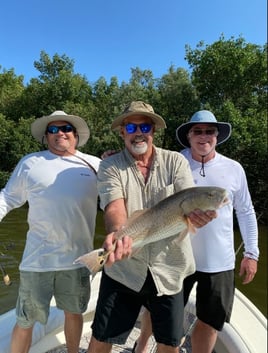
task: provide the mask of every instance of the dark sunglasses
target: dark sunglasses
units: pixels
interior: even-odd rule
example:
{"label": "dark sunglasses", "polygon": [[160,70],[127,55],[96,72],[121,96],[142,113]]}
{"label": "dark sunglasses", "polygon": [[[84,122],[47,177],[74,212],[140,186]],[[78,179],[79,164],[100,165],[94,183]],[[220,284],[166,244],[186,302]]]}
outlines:
{"label": "dark sunglasses", "polygon": [[148,133],[150,132],[152,128],[152,124],[148,123],[137,124],[133,123],[127,123],[125,126],[125,128],[128,134],[131,134],[136,133],[138,126],[142,133]]}
{"label": "dark sunglasses", "polygon": [[52,134],[56,134],[60,131],[62,131],[64,133],[69,133],[74,131],[75,130],[73,126],[69,125],[58,126],[50,125],[49,127],[48,125],[46,132]]}
{"label": "dark sunglasses", "polygon": [[218,129],[216,128],[208,128],[206,129],[194,129],[190,130],[190,134],[191,133],[196,136],[204,134],[207,135],[216,135],[217,137],[218,133]]}

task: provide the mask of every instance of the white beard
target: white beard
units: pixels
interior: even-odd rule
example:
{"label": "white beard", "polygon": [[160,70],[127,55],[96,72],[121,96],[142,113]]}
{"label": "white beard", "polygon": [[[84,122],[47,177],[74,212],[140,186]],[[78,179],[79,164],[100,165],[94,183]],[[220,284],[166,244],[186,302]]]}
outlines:
{"label": "white beard", "polygon": [[146,152],[148,148],[148,145],[145,141],[142,146],[136,145],[137,144],[132,144],[132,152],[139,155],[146,153]]}

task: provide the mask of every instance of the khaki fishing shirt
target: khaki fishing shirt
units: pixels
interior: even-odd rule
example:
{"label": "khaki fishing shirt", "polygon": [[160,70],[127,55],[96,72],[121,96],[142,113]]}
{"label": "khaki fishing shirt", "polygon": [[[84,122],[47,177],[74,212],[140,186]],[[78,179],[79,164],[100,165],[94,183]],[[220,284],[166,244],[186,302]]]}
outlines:
{"label": "khaki fishing shirt", "polygon": [[[123,198],[125,202],[129,217],[134,211],[152,207],[161,200],[182,189],[194,186],[192,175],[188,162],[185,157],[179,153],[174,151],[170,151],[154,147],[154,158],[151,168],[149,177],[146,183],[143,176],[137,167],[136,162],[126,148],[121,152],[103,160],[100,164],[98,175],[98,189],[100,197],[100,205],[103,210],[112,201]],[[139,252],[130,258],[119,261],[109,268],[105,268],[106,275],[139,293],[145,281],[148,269],[150,270],[157,289],[158,295],[170,295],[181,291],[184,278],[195,271],[194,260],[189,236],[186,236],[183,241],[177,242],[178,238],[175,236],[170,238],[161,240],[144,246]]]}

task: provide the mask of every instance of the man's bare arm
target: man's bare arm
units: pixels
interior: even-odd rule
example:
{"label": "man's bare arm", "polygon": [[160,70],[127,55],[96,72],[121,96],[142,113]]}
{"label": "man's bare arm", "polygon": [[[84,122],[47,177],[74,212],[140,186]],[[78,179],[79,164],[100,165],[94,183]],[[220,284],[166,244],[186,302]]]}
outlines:
{"label": "man's bare arm", "polygon": [[111,266],[115,261],[120,260],[125,257],[127,257],[131,254],[132,238],[125,236],[123,239],[117,240],[115,248],[113,252],[115,238],[114,233],[118,230],[125,224],[127,219],[127,214],[124,199],[119,199],[112,202],[106,206],[104,215],[105,227],[106,231],[108,234],[103,245],[104,248],[108,251],[112,251],[106,263],[106,266]]}

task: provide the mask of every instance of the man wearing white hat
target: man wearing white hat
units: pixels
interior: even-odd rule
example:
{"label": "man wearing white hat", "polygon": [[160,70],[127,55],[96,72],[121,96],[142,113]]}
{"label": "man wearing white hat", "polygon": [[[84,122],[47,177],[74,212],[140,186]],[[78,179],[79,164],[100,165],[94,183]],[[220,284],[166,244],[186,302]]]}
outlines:
{"label": "man wearing white hat", "polygon": [[75,148],[86,143],[90,134],[87,124],[81,117],[69,115],[62,111],[56,111],[50,115],[36,119],[31,126],[32,135],[39,142],[47,145],[48,149],[44,151],[32,153],[22,158],[17,165],[5,187],[0,193],[0,221],[10,210],[21,206],[27,202],[29,206],[28,217],[29,228],[20,267],[20,284],[16,309],[17,322],[13,330],[10,353],[27,353],[31,346],[33,327],[36,321],[46,324],[48,317],[51,298],[55,297],[58,308],[64,311],[65,317],[65,334],[68,353],[78,353],[83,321],[82,313],[87,309],[90,292],[89,273],[87,269],[72,263],[80,254],[93,249],[93,238],[95,230],[95,221],[97,209],[97,197],[96,174],[100,162],[99,158],[82,153]]}
{"label": "man wearing white hat", "polygon": [[[191,336],[192,353],[211,353],[215,345],[218,331],[222,330],[224,322],[229,322],[233,304],[235,284],[234,279],[235,257],[233,223],[233,210],[235,210],[244,244],[244,256],[241,262],[239,275],[244,277],[242,283],[246,284],[252,281],[257,270],[257,263],[259,254],[258,243],[258,232],[256,216],[248,188],[246,176],[243,168],[239,163],[216,152],[216,146],[227,140],[231,134],[231,124],[224,122],[217,122],[214,114],[206,110],[195,112],[190,121],[179,126],[176,131],[176,136],[180,144],[186,148],[180,152],[189,160],[194,181],[197,186],[216,186],[224,188],[228,191],[230,203],[218,211],[218,217],[212,222],[199,229],[195,235],[191,237],[191,241],[196,265],[196,272],[184,280],[184,303],[187,303],[193,285],[197,281],[196,304],[197,320]],[[148,339],[151,333],[150,326],[150,317],[146,311],[143,318],[143,328],[142,333],[136,343],[135,353],[145,353]]]}
{"label": "man wearing white hat", "polygon": [[248,188],[246,176],[243,168],[238,162],[224,156],[216,151],[216,146],[226,141],[231,136],[231,124],[224,122],[217,122],[216,117],[209,111],[203,110],[194,114],[189,122],[178,127],[176,134],[179,143],[187,148],[181,152],[188,159],[196,186],[214,185],[225,188],[229,193],[230,204],[219,210],[217,219],[213,222],[198,230],[196,236],[191,239],[196,265],[196,273],[189,277],[184,283],[185,302],[187,302],[190,292],[195,282],[197,282],[197,315],[198,319],[192,334],[193,353],[211,353],[215,344],[218,331],[222,330],[224,322],[229,322],[232,309],[234,294],[234,277],[235,259],[233,221],[233,210],[235,210],[244,244],[244,256],[241,262],[239,274],[244,277],[242,282],[246,284],[252,281],[257,270],[257,263],[259,255],[258,242],[258,232],[256,216]]}

